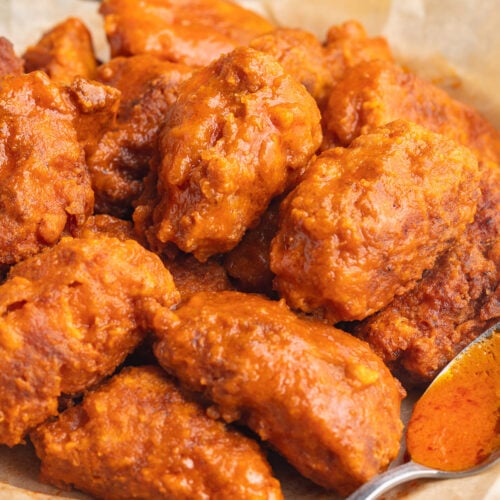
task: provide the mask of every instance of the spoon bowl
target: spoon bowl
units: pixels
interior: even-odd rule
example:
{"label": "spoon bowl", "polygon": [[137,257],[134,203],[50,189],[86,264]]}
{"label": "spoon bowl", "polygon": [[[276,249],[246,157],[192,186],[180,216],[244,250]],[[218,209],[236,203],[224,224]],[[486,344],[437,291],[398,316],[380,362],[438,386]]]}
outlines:
{"label": "spoon bowl", "polygon": [[[412,437],[408,451],[412,460],[402,465],[393,468],[375,477],[349,496],[347,500],[373,500],[396,486],[409,481],[422,478],[447,479],[464,477],[476,474],[490,467],[500,461],[500,452],[498,430],[498,394],[500,390],[500,378],[497,373],[500,365],[500,321],[487,330],[464,349],[444,368],[427,389],[415,406],[414,411],[407,428],[407,442],[409,431]],[[440,414],[439,425],[445,428],[456,416],[447,417],[457,405],[456,395],[446,391],[447,386],[451,387],[452,378],[461,377],[475,377],[488,376],[493,382],[493,387],[486,387],[487,393],[493,403],[484,413],[485,421],[489,421],[490,426],[482,440],[491,445],[489,450],[484,448],[484,443],[471,441],[471,451],[474,457],[483,457],[480,461],[469,461],[446,464],[442,467],[429,466],[429,462],[436,463],[446,454],[446,439],[454,433],[444,434],[442,438],[437,438],[438,447],[426,441],[424,446],[418,446],[423,433],[419,425],[425,425],[426,410],[432,409]],[[433,404],[436,395],[450,399],[444,404]],[[430,427],[423,438],[431,440],[437,429]],[[468,404],[465,397],[461,404]],[[478,430],[474,427],[474,439]]]}

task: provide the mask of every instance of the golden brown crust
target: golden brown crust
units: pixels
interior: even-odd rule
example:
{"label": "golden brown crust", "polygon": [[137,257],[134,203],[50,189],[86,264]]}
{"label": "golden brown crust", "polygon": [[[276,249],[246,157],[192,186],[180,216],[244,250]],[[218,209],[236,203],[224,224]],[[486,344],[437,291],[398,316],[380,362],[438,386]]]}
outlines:
{"label": "golden brown crust", "polygon": [[170,110],[160,140],[161,164],[158,171],[158,197],[153,216],[153,226],[149,232],[150,243],[154,246],[174,242],[181,250],[193,253],[201,262],[212,255],[232,249],[242,237],[246,229],[256,224],[272,198],[284,191],[296,172],[301,170],[321,142],[320,115],[316,104],[305,88],[284,72],[283,68],[269,56],[249,48],[240,48],[196,73],[180,87],[178,100]]}
{"label": "golden brown crust", "polygon": [[249,46],[272,56],[279,62],[288,73],[305,86],[308,91],[315,99],[321,107],[327,99],[333,85],[333,80],[322,45],[314,35],[301,29],[280,28],[263,35],[251,41]]}
{"label": "golden brown crust", "polygon": [[274,302],[259,296],[234,292],[198,293],[173,312],[162,310],[156,314],[154,330],[159,339],[154,351],[161,365],[174,374],[190,389],[203,392],[218,405],[211,412],[221,415],[227,422],[240,419],[283,454],[301,473],[322,485],[346,494],[385,468],[398,451],[402,427],[399,417],[401,394],[399,385],[382,362],[365,343],[331,326],[298,318],[281,302]]}
{"label": "golden brown crust", "polygon": [[93,48],[91,34],[83,22],[77,18],[71,17],[56,25],[43,35],[36,45],[30,46],[24,54],[26,72],[41,70],[45,71],[53,81],[63,84],[70,84],[77,75],[89,79],[94,78],[97,64]]}
{"label": "golden brown crust", "polygon": [[131,240],[123,242],[113,238],[102,237],[98,239],[82,239],[64,238],[55,246],[14,266],[10,271],[8,279],[0,288],[0,356],[2,360],[0,375],[0,406],[2,413],[0,424],[0,441],[11,446],[20,442],[27,431],[57,412],[57,397],[62,393],[71,394],[84,390],[111,373],[141,341],[147,329],[149,316],[159,306],[169,306],[179,300],[171,276],[158,258]]}
{"label": "golden brown crust", "polygon": [[154,500],[166,498],[186,499],[199,499],[214,498],[232,500],[238,498],[278,500],[283,498],[277,481],[256,443],[206,416],[202,407],[192,401],[179,390],[159,367],[127,368],[95,391],[86,395],[82,404],[66,411],[55,421],[42,426],[30,435],[42,464],[42,479],[58,486],[73,485],[97,497],[112,500],[137,498]]}
{"label": "golden brown crust", "polygon": [[227,272],[235,281],[239,289],[246,292],[261,293],[268,295],[273,294],[273,281],[274,275],[270,269],[270,250],[271,242],[278,230],[279,224],[279,208],[282,198],[278,198],[271,203],[256,227],[248,230],[238,245],[224,256],[224,266]]}
{"label": "golden brown crust", "polygon": [[235,3],[223,0],[147,0],[141,2],[141,9],[137,10],[137,0],[104,0],[99,9],[105,20],[105,30],[110,44],[112,57],[134,55],[148,53],[167,60],[184,63],[193,66],[204,66],[224,54],[241,45],[245,45],[257,36],[272,30],[273,26],[267,20]]}
{"label": "golden brown crust", "polygon": [[96,238],[101,236],[108,237],[113,237],[122,241],[131,240],[135,240],[140,242],[135,232],[132,222],[114,217],[107,214],[98,214],[89,217],[86,222],[73,233],[73,236],[77,238]]}
{"label": "golden brown crust", "polygon": [[469,150],[452,141],[412,123],[399,120],[368,134],[360,136],[347,148],[334,148],[323,153],[309,168],[303,181],[282,203],[280,229],[272,243],[271,254],[271,269],[276,273],[275,286],[293,307],[307,312],[322,308],[331,322],[363,319],[386,306],[393,298],[412,288],[425,270],[432,268],[437,258],[451,246],[474,216],[479,195],[479,173],[476,159]]}
{"label": "golden brown crust", "polygon": [[338,25],[331,26],[328,31],[324,49],[328,67],[332,79],[336,83],[342,78],[347,69],[357,65],[359,62],[377,60],[390,61],[394,60],[389,46],[384,37],[368,37],[364,27],[357,21],[351,20]]}
{"label": "golden brown crust", "polygon": [[500,162],[500,135],[478,112],[467,106],[454,100],[444,91],[391,62],[378,60],[362,63],[347,70],[343,78],[332,91],[324,116],[326,141],[347,146],[355,138],[361,134],[369,132],[396,119],[405,119],[419,124],[433,131],[444,135],[470,148],[482,159]]}
{"label": "golden brown crust", "polygon": [[192,256],[183,254],[179,254],[174,260],[166,262],[166,266],[172,275],[177,289],[181,296],[183,302],[196,293],[203,291],[216,291],[232,290],[233,286],[229,280],[224,267],[215,260],[211,259],[203,263],[199,262]]}
{"label": "golden brown crust", "polygon": [[61,88],[53,84],[43,72],[34,72],[26,75],[7,76],[0,80],[0,122],[2,126],[2,135],[0,139],[0,176],[2,180],[0,187],[0,264],[13,264],[57,242],[64,231],[83,223],[93,209],[93,194],[84,161],[84,153],[78,141],[74,125],[76,114]]}
{"label": "golden brown crust", "polygon": [[164,122],[168,109],[177,98],[177,89],[180,83],[191,75],[192,71],[188,66],[160,60],[150,55],[142,55],[127,58],[123,57],[113,59],[98,68],[98,79],[105,84],[121,91],[120,107],[118,111],[116,123],[111,122],[100,140],[89,153],[87,161],[94,191],[96,196],[96,212],[112,214],[121,217],[129,217],[132,212],[132,202],[139,197],[143,188],[143,179],[149,170],[149,164],[156,153],[159,132]]}
{"label": "golden brown crust", "polygon": [[391,368],[408,384],[428,382],[463,348],[475,338],[500,316],[499,299],[500,271],[500,169],[497,164],[485,162],[482,166],[481,197],[475,219],[455,245],[437,261],[433,269],[426,273],[413,290],[397,298],[382,311],[357,326],[356,333],[369,343]]}

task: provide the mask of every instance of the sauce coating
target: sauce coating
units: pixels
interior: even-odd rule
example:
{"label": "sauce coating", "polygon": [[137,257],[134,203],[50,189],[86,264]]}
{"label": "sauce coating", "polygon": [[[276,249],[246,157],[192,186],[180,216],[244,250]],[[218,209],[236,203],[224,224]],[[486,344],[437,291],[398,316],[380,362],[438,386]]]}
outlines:
{"label": "sauce coating", "polygon": [[473,344],[464,354],[461,362],[444,373],[422,397],[415,406],[407,431],[407,447],[412,460],[421,464],[443,470],[454,471],[464,470],[479,464],[494,450],[500,446],[500,330],[497,329],[490,341]]}

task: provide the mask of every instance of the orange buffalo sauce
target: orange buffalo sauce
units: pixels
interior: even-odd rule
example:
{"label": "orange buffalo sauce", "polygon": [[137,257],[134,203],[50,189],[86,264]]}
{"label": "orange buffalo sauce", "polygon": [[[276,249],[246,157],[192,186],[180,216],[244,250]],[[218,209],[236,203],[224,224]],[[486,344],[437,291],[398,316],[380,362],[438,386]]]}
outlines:
{"label": "orange buffalo sauce", "polygon": [[458,471],[473,467],[479,463],[495,449],[500,446],[500,330],[497,330],[489,340],[471,345],[469,349],[462,354],[463,359],[435,381],[416,404],[407,429],[407,449],[413,461],[426,466],[449,471]]}

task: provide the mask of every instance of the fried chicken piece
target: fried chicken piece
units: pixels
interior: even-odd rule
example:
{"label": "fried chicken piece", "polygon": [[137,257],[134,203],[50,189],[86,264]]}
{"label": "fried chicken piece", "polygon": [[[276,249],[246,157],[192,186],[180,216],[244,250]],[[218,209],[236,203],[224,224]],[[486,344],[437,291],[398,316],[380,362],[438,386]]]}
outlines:
{"label": "fried chicken piece", "polygon": [[273,295],[273,281],[274,275],[270,269],[269,257],[271,242],[278,230],[279,224],[279,208],[281,201],[281,197],[272,202],[262,217],[257,227],[248,230],[239,244],[224,256],[224,266],[229,276],[236,280],[239,289],[243,291]]}
{"label": "fried chicken piece", "polygon": [[500,257],[498,251],[493,252],[499,229],[498,214],[498,166],[492,162],[500,162],[500,135],[478,112],[450,98],[445,92],[397,66],[382,62],[364,63],[350,70],[332,93],[327,113],[330,129],[341,143],[347,144],[356,136],[390,120],[401,117],[414,121],[468,146],[478,157],[482,174],[481,186],[482,194],[475,221],[467,230],[456,246],[439,260],[433,270],[425,274],[415,290],[402,296],[378,315],[359,326],[357,330],[408,384],[427,382],[460,350],[483,330],[488,320],[495,317],[494,307],[487,306],[499,282]]}
{"label": "fried chicken piece", "polygon": [[203,292],[195,295],[175,311],[159,310],[154,321],[154,330],[159,340],[154,350],[161,365],[176,376],[191,390],[204,392],[217,406],[209,411],[215,416],[219,414],[228,422],[241,420],[278,450],[301,473],[321,485],[346,494],[385,468],[398,452],[402,428],[399,413],[402,392],[400,386],[379,358],[369,349],[368,345],[334,327],[296,317],[283,302],[271,301],[260,296],[235,292]]}
{"label": "fried chicken piece", "polygon": [[315,99],[321,108],[329,96],[333,83],[332,77],[322,45],[314,35],[306,31],[299,29],[280,28],[251,40],[250,47],[273,56],[283,67],[288,73],[305,86],[308,91]]}
{"label": "fried chicken piece", "polygon": [[42,463],[41,472],[43,480],[57,486],[72,485],[96,497],[114,500],[137,498],[146,499],[229,499],[244,498],[277,500],[283,498],[278,481],[272,477],[271,468],[255,442],[207,416],[201,407],[178,389],[159,367],[146,366],[126,369],[96,390],[86,395],[81,405],[70,408],[55,421],[43,425],[30,435]]}
{"label": "fried chicken piece", "polygon": [[169,307],[179,299],[171,276],[158,257],[131,240],[123,242],[113,238],[102,237],[97,239],[82,239],[64,238],[55,246],[14,266],[10,271],[7,281],[0,286],[0,357],[2,364],[0,375],[0,443],[12,446],[21,442],[27,432],[57,412],[57,400],[60,395],[77,393],[93,385],[112,372],[139,343],[143,339],[148,328],[147,317],[158,307]]}
{"label": "fried chicken piece", "polygon": [[36,45],[30,46],[23,55],[27,72],[42,70],[46,72],[55,83],[70,84],[77,75],[89,79],[94,79],[97,64],[90,32],[83,22],[77,18],[71,17],[56,25],[43,35]]}
{"label": "fried chicken piece", "polygon": [[99,11],[104,16],[106,33],[111,49],[112,57],[134,55],[148,53],[160,58],[193,66],[204,66],[226,53],[241,45],[247,45],[252,39],[273,29],[273,25],[257,14],[231,1],[218,0],[144,0],[103,0]]}
{"label": "fried chicken piece", "polygon": [[230,250],[240,241],[246,229],[256,224],[272,198],[281,193],[290,185],[321,143],[320,113],[314,100],[302,85],[297,82],[270,56],[249,48],[240,48],[198,72],[180,86],[178,101],[170,109],[160,140],[161,164],[158,171],[158,194],[153,213],[153,223],[148,232],[148,239],[153,248],[158,248],[167,243],[173,243],[186,252],[192,252],[198,260],[204,261],[212,255]]}
{"label": "fried chicken piece", "polygon": [[181,300],[184,301],[196,293],[203,291],[217,291],[232,290],[233,288],[224,267],[212,258],[202,264],[192,256],[181,254],[175,260],[165,263],[173,277],[177,289],[181,296]]}
{"label": "fried chicken piece", "polygon": [[47,75],[41,72],[34,72],[29,74],[3,77],[0,81],[0,174],[2,181],[0,188],[0,264],[12,264],[36,253],[46,246],[52,245],[58,241],[63,232],[83,224],[93,207],[93,194],[84,160],[84,153],[78,141],[74,125],[75,110],[65,97],[64,91],[50,81]]}
{"label": "fried chicken piece", "polygon": [[276,275],[275,286],[291,306],[309,312],[318,309],[324,310],[327,319],[333,322],[363,319],[386,306],[395,296],[400,295],[412,288],[425,270],[432,268],[437,258],[451,247],[474,217],[480,193],[478,163],[471,151],[453,141],[410,122],[399,120],[368,134],[360,136],[347,148],[334,148],[323,153],[309,168],[303,181],[282,203],[280,228],[271,246],[271,268]]}
{"label": "fried chicken piece", "polygon": [[140,194],[143,188],[143,178],[148,172],[150,163],[157,149],[158,136],[168,109],[177,98],[177,89],[180,83],[191,75],[192,71],[188,66],[160,60],[150,55],[143,55],[127,58],[119,57],[99,67],[97,77],[102,83],[116,88],[122,93],[116,124],[109,125],[99,141],[86,157],[96,198],[96,212],[112,214],[119,217],[129,217],[132,212],[132,203]]}
{"label": "fried chicken piece", "polygon": [[396,65],[387,61],[372,61],[360,64],[346,71],[345,76],[332,91],[324,116],[327,140],[333,140],[335,144],[348,145],[355,138],[376,128],[397,119],[405,119],[419,124],[433,131],[444,135],[470,148],[482,159],[500,162],[500,134],[475,110],[453,99],[444,91]]}
{"label": "fried chicken piece", "polygon": [[324,48],[328,66],[332,78],[335,83],[341,79],[348,68],[355,66],[360,62],[377,60],[392,61],[393,57],[389,46],[385,38],[381,37],[368,37],[364,27],[357,21],[351,20],[339,25],[334,25],[328,30],[327,37]]}
{"label": "fried chicken piece", "polygon": [[495,163],[485,163],[482,170],[481,195],[474,223],[470,224],[462,238],[445,254],[439,259],[433,269],[427,272],[412,290],[397,298],[383,310],[357,326],[355,332],[368,342],[398,376],[408,384],[428,382],[461,350],[500,317],[498,294],[500,283],[500,168]]}
{"label": "fried chicken piece", "polygon": [[6,38],[0,35],[0,78],[7,75],[21,75],[24,71],[24,63],[23,59],[17,56],[15,52],[12,43]]}

